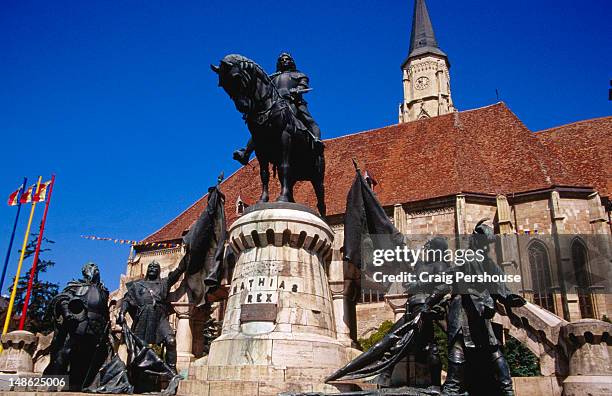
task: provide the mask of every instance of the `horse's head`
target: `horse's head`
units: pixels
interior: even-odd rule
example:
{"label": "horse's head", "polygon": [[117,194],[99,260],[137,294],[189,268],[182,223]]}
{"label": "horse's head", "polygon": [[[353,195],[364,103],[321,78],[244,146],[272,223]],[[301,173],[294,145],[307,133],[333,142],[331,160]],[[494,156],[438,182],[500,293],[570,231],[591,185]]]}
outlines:
{"label": "horse's head", "polygon": [[218,74],[219,80],[219,84],[226,92],[234,102],[238,111],[242,113],[248,113],[254,109],[254,98],[256,87],[256,70],[254,62],[240,55],[227,55],[221,61],[219,66],[211,65],[211,69]]}

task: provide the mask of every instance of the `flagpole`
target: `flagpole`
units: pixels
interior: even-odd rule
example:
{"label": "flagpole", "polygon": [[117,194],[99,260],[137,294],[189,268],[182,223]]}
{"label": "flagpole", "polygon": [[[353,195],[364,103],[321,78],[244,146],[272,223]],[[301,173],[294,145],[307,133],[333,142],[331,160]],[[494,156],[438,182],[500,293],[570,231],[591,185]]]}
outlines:
{"label": "flagpole", "polygon": [[[7,333],[10,322],[12,311],[17,289],[20,273],[24,258],[27,245],[28,239],[36,205],[36,202],[32,202],[32,206],[21,251],[20,259],[19,260],[12,291],[10,298],[5,320],[3,329],[2,334],[3,335]],[[42,180],[42,176],[39,176],[36,189],[37,194]],[[0,352],[3,350],[2,346],[0,344]]]}
{"label": "flagpole", "polygon": [[13,244],[21,208],[20,197],[24,193],[27,186],[27,177],[24,177],[23,185],[21,189],[21,193],[17,195],[17,201],[18,203],[16,216],[12,232],[10,239],[8,250],[6,256],[2,273],[0,280],[0,294],[2,293],[4,282],[9,261]]}
{"label": "flagpole", "polygon": [[23,330],[25,323],[29,301],[31,293],[39,256],[47,215],[52,195],[53,188],[55,180],[55,174],[53,174],[51,180],[48,193],[48,197],[45,204],[45,208],[41,222],[37,243],[33,261],[28,282],[27,292],[26,293],[22,310],[19,326],[19,330]]}

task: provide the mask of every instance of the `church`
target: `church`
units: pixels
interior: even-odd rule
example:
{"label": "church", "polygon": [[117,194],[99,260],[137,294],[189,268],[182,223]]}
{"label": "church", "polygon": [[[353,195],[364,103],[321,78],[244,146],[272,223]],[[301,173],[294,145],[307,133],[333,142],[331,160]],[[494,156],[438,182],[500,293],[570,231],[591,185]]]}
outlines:
{"label": "church", "polygon": [[[564,275],[562,265],[574,268],[577,274],[596,274],[611,280],[612,239],[611,235],[612,191],[612,116],[586,120],[541,131],[530,131],[504,102],[500,102],[476,109],[459,110],[453,101],[449,56],[439,47],[425,0],[415,0],[408,56],[401,61],[402,102],[399,107],[397,124],[325,140],[327,221],[335,233],[334,244],[326,264],[333,304],[337,337],[349,347],[375,331],[383,320],[394,320],[403,314],[406,295],[381,293],[374,285],[362,284],[358,270],[353,265],[342,260],[343,220],[347,194],[356,173],[349,158],[355,158],[361,166],[364,176],[397,229],[407,235],[469,235],[478,221],[486,218],[509,247],[498,253],[505,271],[522,275],[520,294],[540,308],[524,314],[522,326],[500,317],[497,321],[504,334],[514,336],[538,356],[543,379],[537,385],[559,395],[561,385],[555,378],[568,376],[567,364],[559,355],[559,330],[564,324],[582,319],[604,319],[612,316],[612,295],[599,292],[589,276],[577,276],[571,289],[560,287]],[[125,283],[142,277],[149,262],[158,261],[165,272],[175,267],[185,253],[180,242],[206,206],[208,196],[203,196],[135,247],[128,260],[126,274],[121,276],[120,287],[111,297],[117,301],[123,294]],[[179,362],[187,363],[205,355],[202,335],[206,320],[212,315],[218,321],[223,321],[224,301],[218,301],[207,311],[197,309],[177,293],[173,322],[177,330]],[[228,227],[241,216],[246,207],[255,203],[259,195],[259,166],[244,166],[222,182]],[[295,200],[315,208],[311,185],[297,184]],[[596,235],[598,257],[593,254],[587,236]],[[278,193],[278,181],[272,181],[271,197]]]}

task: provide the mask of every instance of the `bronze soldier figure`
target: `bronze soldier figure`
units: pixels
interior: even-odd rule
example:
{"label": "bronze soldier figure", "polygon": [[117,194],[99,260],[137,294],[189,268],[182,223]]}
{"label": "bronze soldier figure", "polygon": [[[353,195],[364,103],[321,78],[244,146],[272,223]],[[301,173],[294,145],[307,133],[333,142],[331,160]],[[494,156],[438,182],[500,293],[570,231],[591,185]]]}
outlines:
{"label": "bronze soldier figure", "polygon": [[[439,354],[439,348],[434,336],[434,325],[436,320],[444,319],[444,311],[434,309],[424,316],[422,327],[416,340],[414,350],[416,354],[417,361],[427,364],[430,372],[430,383],[434,390],[440,390],[442,365]],[[446,239],[439,237],[434,237],[425,244],[424,249],[428,251],[440,252],[440,260],[433,259],[424,261],[420,261],[415,265],[414,272],[418,280],[421,273],[434,274],[445,273],[448,269],[448,263],[442,258],[448,247]],[[435,283],[423,284],[419,282],[408,288],[407,293],[412,295],[408,298],[407,306],[407,315],[411,315],[418,312],[427,312],[428,308],[425,303],[427,298],[434,291]]]}
{"label": "bronze soldier figure", "polygon": [[[506,396],[514,395],[509,367],[501,351],[499,342],[493,331],[491,320],[495,313],[496,301],[505,306],[505,314],[511,315],[511,308],[525,305],[525,300],[511,291],[504,283],[463,283],[455,281],[451,284],[441,283],[434,284],[434,291],[423,300],[418,294],[409,303],[409,313],[398,320],[384,337],[367,351],[328,377],[325,382],[333,381],[340,378],[355,379],[382,373],[388,375],[388,370],[400,360],[408,350],[428,344],[430,337],[429,322],[439,314],[443,305],[447,305],[448,367],[447,378],[441,389],[443,396],[475,395],[486,394],[500,394]],[[467,261],[462,265],[456,265],[447,269],[445,274],[451,274],[456,279],[455,273],[461,272],[467,275],[500,275],[504,273],[489,256],[490,246],[495,240],[493,229],[481,221],[477,225],[470,239],[470,249],[474,251],[482,250],[484,259],[480,260]],[[467,380],[466,367],[469,362],[479,369],[492,372],[493,384],[488,384],[486,378],[481,377],[478,384],[471,384],[473,389],[468,389],[470,385]],[[435,368],[435,376],[439,375],[435,359],[429,353],[430,369]],[[483,366],[474,365],[484,358],[487,363]],[[483,393],[481,388],[487,388]],[[430,292],[424,289],[425,294]],[[438,382],[432,378],[432,382]]]}
{"label": "bronze soldier figure", "polygon": [[[514,396],[509,366],[501,351],[499,342],[492,328],[491,320],[495,313],[495,305],[496,301],[506,306],[506,312],[510,312],[512,307],[519,307],[526,303],[523,298],[511,292],[505,284],[483,284],[475,283],[458,287],[456,283],[452,286],[444,285],[426,299],[425,305],[430,308],[437,304],[445,295],[450,294],[447,319],[448,351],[448,369],[447,378],[442,387],[442,396],[467,395],[466,376],[466,364],[482,356],[487,360],[497,389],[500,394],[506,396]],[[468,262],[462,267],[454,267],[453,270],[475,275],[484,273],[497,274],[503,273],[488,255],[490,246],[495,240],[493,229],[481,221],[477,225],[470,240],[470,249],[485,251],[485,258],[482,262],[474,261]]]}
{"label": "bronze soldier figure", "polygon": [[[320,142],[321,134],[320,128],[308,110],[307,104],[302,95],[310,91],[309,82],[307,75],[297,69],[295,61],[289,53],[283,52],[278,56],[276,67],[276,72],[269,76],[281,97],[287,100],[290,104],[297,118],[311,134],[317,147],[323,144]],[[249,162],[250,157],[255,148],[253,139],[249,139],[246,148],[236,150],[233,155],[234,159],[245,165]]]}
{"label": "bronze soldier figure", "polygon": [[170,289],[179,279],[186,269],[186,260],[181,260],[178,267],[169,273],[168,278],[160,278],[160,264],[154,261],[148,265],[146,274],[144,279],[126,283],[127,291],[123,298],[120,311],[117,317],[117,323],[122,324],[125,319],[125,312],[129,313],[133,321],[131,331],[146,344],[163,344],[166,349],[166,362],[176,373],[176,362],[177,358],[175,334],[168,321],[168,308],[167,299]]}
{"label": "bronze soldier figure", "polygon": [[382,387],[396,387],[406,385],[399,383],[392,383],[392,374],[396,365],[405,357],[412,353],[419,362],[427,364],[430,372],[430,385],[428,392],[439,394],[440,390],[442,365],[440,360],[438,347],[434,335],[434,322],[443,319],[445,313],[443,308],[434,304],[430,306],[428,298],[440,284],[431,282],[425,283],[418,281],[420,273],[434,274],[445,273],[448,269],[448,264],[444,259],[444,252],[449,248],[446,239],[438,236],[428,241],[423,248],[427,251],[435,251],[441,253],[429,256],[424,260],[419,260],[415,266],[413,272],[416,276],[417,282],[410,283],[405,292],[410,295],[407,303],[407,312],[393,326],[381,340],[365,352],[327,378],[326,382],[341,378],[354,379],[369,377],[376,374],[375,382]]}
{"label": "bronze soldier figure", "polygon": [[86,263],[82,269],[83,279],[70,281],[65,289],[53,299],[50,305],[51,313],[55,323],[55,332],[51,347],[51,356],[50,363],[44,371],[45,375],[69,375],[69,389],[79,391],[91,384],[95,376],[107,357],[108,351],[108,326],[109,320],[108,297],[108,291],[100,280],[100,271],[95,263]]}

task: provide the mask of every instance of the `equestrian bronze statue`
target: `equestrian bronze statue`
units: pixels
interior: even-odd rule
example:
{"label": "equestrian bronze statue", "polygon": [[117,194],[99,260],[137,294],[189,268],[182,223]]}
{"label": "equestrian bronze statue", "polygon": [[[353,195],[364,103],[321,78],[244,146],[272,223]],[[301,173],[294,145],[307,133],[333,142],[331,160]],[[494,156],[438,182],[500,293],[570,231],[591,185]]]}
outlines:
{"label": "equestrian bronze statue", "polygon": [[[269,76],[281,96],[288,101],[296,116],[303,124],[307,128],[309,133],[314,137],[316,145],[322,145],[320,140],[321,134],[320,128],[310,113],[307,102],[303,99],[303,94],[310,92],[309,79],[306,74],[298,70],[294,58],[288,53],[284,52],[279,55],[276,65],[276,72]],[[248,142],[246,147],[235,151],[233,158],[245,166],[248,162],[255,147],[252,137]]]}
{"label": "equestrian bronze statue", "polygon": [[255,62],[243,56],[232,54],[224,57],[218,66],[211,65],[212,70],[218,74],[219,84],[228,94],[243,117],[252,136],[252,142],[256,156],[259,162],[262,190],[259,202],[268,202],[269,198],[268,186],[270,176],[269,165],[278,173],[281,189],[277,202],[294,202],[293,189],[296,181],[311,181],[317,198],[317,207],[321,215],[325,216],[324,190],[323,181],[325,168],[323,150],[323,145],[320,140],[313,132],[312,117],[306,119],[299,108],[298,102],[290,99],[296,95],[300,97],[304,91],[298,91],[298,87],[284,91],[277,87],[270,76]]}

